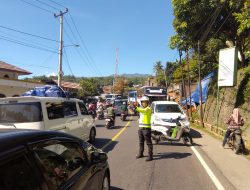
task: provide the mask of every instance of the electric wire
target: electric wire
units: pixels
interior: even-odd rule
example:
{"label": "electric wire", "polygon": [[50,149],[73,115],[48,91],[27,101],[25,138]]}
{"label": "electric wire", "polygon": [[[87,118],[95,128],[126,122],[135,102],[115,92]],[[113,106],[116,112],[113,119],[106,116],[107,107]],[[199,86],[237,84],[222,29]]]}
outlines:
{"label": "electric wire", "polygon": [[30,44],[24,42],[9,38],[9,37],[4,36],[0,35],[0,39],[6,41],[17,44],[28,47],[35,49],[41,50],[49,52],[52,52],[57,54],[59,53],[55,51],[50,49],[45,48]]}
{"label": "electric wire", "polygon": [[0,28],[4,28],[4,29],[12,31],[23,34],[28,35],[34,37],[40,38],[41,39],[55,42],[59,43],[59,41],[57,40],[52,39],[45,37],[29,33],[25,32],[15,29],[11,28],[1,25],[0,24]]}
{"label": "electric wire", "polygon": [[71,66],[70,66],[68,57],[66,51],[65,47],[63,50],[64,50],[64,54],[63,54],[66,60],[66,62],[70,71],[70,73],[74,76],[75,76],[72,71]]}
{"label": "electric wire", "polygon": [[54,1],[52,0],[48,0],[51,2],[64,8],[67,8],[65,6]]}
{"label": "electric wire", "polygon": [[[82,60],[86,65],[92,72],[94,75],[95,71],[95,70],[92,66],[90,62],[87,58],[86,54],[85,53],[81,48],[81,46],[79,46],[82,51],[79,51],[77,48],[76,50],[78,54],[78,55],[83,54],[83,57],[82,55],[80,56]],[[76,41],[77,41],[77,37],[75,36],[73,31],[68,22],[66,22],[69,26],[68,28],[70,29],[72,35],[75,40]],[[67,30],[65,30],[65,34],[69,39],[71,42],[71,43],[75,44],[74,43],[72,39],[68,33],[67,34]],[[66,21],[66,19],[64,20]]]}
{"label": "electric wire", "polygon": [[38,45],[45,48],[50,49],[52,48],[39,42],[35,42],[29,39],[23,38],[6,32],[4,32],[0,30],[0,34],[1,33],[8,36],[15,38],[15,40],[19,41],[17,40],[23,40],[24,42],[28,42],[33,44]]}
{"label": "electric wire", "polygon": [[37,8],[44,11],[54,14],[53,12],[49,10],[36,5],[32,3],[28,2],[24,0],[19,0],[27,4]]}
{"label": "electric wire", "polygon": [[[86,60],[82,55],[80,56],[84,64],[85,62],[86,65],[92,72],[94,75],[94,70],[91,66],[87,60],[86,62]],[[69,39],[71,42],[71,43],[75,44],[74,43],[71,38],[67,32],[67,30],[64,30],[65,34]],[[82,54],[81,53],[77,48],[76,50],[78,55]]]}
{"label": "electric wire", "polygon": [[95,63],[91,55],[90,54],[88,49],[79,31],[75,23],[71,14],[70,13],[69,11],[69,15],[75,29],[79,37],[79,38],[83,45],[85,49],[87,54],[94,66],[98,72],[99,74],[100,72],[101,76],[103,76],[98,68]]}
{"label": "electric wire", "polygon": [[54,9],[58,11],[61,11],[59,9],[55,7],[50,5],[47,3],[43,2],[39,0],[34,0],[44,5]]}

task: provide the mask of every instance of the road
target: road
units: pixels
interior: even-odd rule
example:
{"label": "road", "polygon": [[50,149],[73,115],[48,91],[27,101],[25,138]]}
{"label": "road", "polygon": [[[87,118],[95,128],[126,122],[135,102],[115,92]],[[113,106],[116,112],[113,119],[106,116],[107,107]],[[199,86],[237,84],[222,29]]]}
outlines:
{"label": "road", "polygon": [[[107,130],[104,126],[105,120],[96,120],[97,132],[97,138],[94,144],[96,147],[101,148],[105,147],[104,151],[108,153],[110,169],[111,171],[111,189],[116,190],[126,189],[127,190],[152,190],[180,189],[191,190],[202,189],[202,190],[225,189],[234,189],[234,188],[212,162],[200,150],[198,146],[194,146],[203,159],[214,176],[211,176],[203,166],[190,146],[185,146],[181,143],[161,143],[157,145],[154,145],[154,160],[151,162],[146,162],[145,158],[135,159],[138,152],[138,128],[137,117],[130,117],[124,122],[121,121],[119,117],[116,117],[116,128]],[[147,156],[147,147],[145,144],[145,150],[144,155]],[[195,136],[199,135],[197,132],[193,131]]]}

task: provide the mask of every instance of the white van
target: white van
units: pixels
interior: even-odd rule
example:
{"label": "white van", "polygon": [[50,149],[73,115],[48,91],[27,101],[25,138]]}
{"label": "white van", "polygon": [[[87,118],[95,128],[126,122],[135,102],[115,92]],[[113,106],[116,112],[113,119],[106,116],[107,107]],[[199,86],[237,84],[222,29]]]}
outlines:
{"label": "white van", "polygon": [[0,127],[11,126],[20,129],[54,130],[62,131],[78,137],[84,140],[95,141],[96,131],[94,120],[88,113],[83,101],[76,99],[70,99],[54,97],[38,97],[32,96],[30,97],[14,97],[4,98],[0,99]]}

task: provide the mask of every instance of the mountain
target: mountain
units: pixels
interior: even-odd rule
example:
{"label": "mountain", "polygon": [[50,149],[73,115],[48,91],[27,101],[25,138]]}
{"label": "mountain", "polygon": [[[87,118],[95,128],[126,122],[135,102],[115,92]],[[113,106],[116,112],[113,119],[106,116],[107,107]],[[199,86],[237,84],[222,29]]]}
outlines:
{"label": "mountain", "polygon": [[136,73],[132,74],[125,74],[119,75],[126,78],[136,78],[134,77],[142,78],[146,78],[150,76],[149,74],[143,74]]}

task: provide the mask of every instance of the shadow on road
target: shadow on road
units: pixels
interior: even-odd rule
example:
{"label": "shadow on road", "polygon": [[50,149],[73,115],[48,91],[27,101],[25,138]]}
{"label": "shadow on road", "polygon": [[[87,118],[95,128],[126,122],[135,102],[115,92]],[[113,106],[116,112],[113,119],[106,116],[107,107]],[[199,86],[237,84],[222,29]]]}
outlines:
{"label": "shadow on road", "polygon": [[108,153],[108,152],[113,150],[116,145],[117,145],[118,141],[111,141],[105,145],[108,145],[104,147],[103,150],[104,152]]}
{"label": "shadow on road", "polygon": [[105,125],[97,124],[96,126],[97,128],[101,127],[105,127]]}
{"label": "shadow on road", "polygon": [[105,138],[96,138],[95,142],[94,142],[91,144],[95,146],[95,147],[100,149],[104,147],[103,151],[105,151],[107,153],[112,150],[113,150],[116,145],[119,142],[117,141],[112,141],[111,139]]}
{"label": "shadow on road", "polygon": [[172,159],[170,158],[179,159],[185,158],[192,155],[191,153],[183,153],[175,152],[169,153],[170,152],[166,153],[159,153],[155,155],[154,156],[154,160],[167,159]]}
{"label": "shadow on road", "polygon": [[104,146],[106,144],[111,141],[111,139],[105,138],[96,138],[95,142],[91,143],[97,148],[100,148]]}
{"label": "shadow on road", "polygon": [[123,189],[116,187],[111,186],[110,189],[111,190],[125,190]]}
{"label": "shadow on road", "polygon": [[194,129],[190,129],[190,133],[193,139],[194,138],[202,138],[202,135],[199,133],[201,132],[199,132]]}

